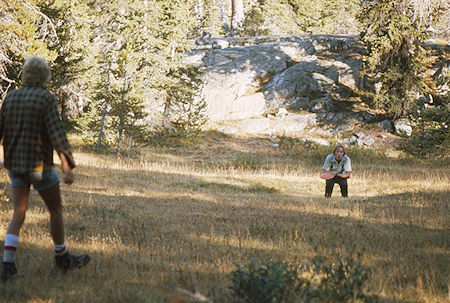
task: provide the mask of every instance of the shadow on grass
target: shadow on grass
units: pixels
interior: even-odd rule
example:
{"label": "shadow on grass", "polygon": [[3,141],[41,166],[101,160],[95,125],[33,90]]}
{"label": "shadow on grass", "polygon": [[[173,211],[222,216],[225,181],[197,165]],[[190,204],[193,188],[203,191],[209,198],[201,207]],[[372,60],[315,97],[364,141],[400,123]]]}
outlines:
{"label": "shadow on grass", "polygon": [[[329,255],[334,250],[345,252],[355,249],[363,251],[363,261],[373,268],[378,280],[385,274],[385,287],[395,294],[394,289],[417,286],[419,276],[424,283],[436,284],[435,295],[446,294],[448,230],[421,226],[419,217],[436,218],[448,217],[448,206],[446,202],[450,192],[431,191],[381,196],[363,200],[356,198],[341,200],[281,194],[275,192],[253,191],[248,183],[239,186],[203,180],[192,175],[109,169],[88,168],[81,165],[81,169],[118,177],[115,181],[99,180],[91,173],[78,176],[85,189],[75,187],[63,187],[66,212],[66,227],[68,238],[78,252],[85,246],[94,258],[88,268],[61,278],[52,271],[51,250],[25,243],[19,249],[18,265],[26,274],[10,284],[1,287],[6,302],[63,298],[64,302],[101,302],[110,301],[156,302],[167,299],[180,287],[190,290],[196,288],[219,303],[226,298],[229,273],[234,264],[244,264],[250,257],[267,258],[281,257],[298,262],[315,254]],[[48,220],[41,221],[24,225],[25,238],[33,238],[32,230],[48,234]],[[424,204],[418,207],[412,206],[406,202],[418,196]],[[43,207],[41,202],[32,201],[30,211]],[[405,300],[379,298],[379,302],[409,302]],[[310,205],[321,205],[324,211],[309,209]],[[6,212],[11,206],[3,202],[0,211]],[[133,185],[134,178],[128,178],[137,174],[141,182]],[[115,186],[119,190],[108,192],[109,186]],[[371,294],[381,292],[379,288],[370,290]],[[357,211],[361,214],[358,218],[351,214]],[[46,288],[36,281],[45,282]],[[133,187],[134,191],[128,191],[126,187]]]}

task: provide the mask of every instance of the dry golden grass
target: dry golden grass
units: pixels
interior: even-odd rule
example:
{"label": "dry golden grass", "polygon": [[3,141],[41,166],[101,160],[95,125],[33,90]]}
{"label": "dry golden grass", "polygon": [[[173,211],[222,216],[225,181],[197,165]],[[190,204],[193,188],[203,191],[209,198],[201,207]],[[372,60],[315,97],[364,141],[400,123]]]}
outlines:
{"label": "dry golden grass", "polygon": [[[26,221],[21,233],[17,261],[20,274],[14,279],[0,286],[0,302],[169,302],[183,296],[177,289],[196,290],[215,302],[226,302],[229,275],[235,264],[245,264],[250,257],[283,259],[292,263],[301,263],[304,259],[318,254],[331,255],[332,249],[345,255],[363,251],[362,262],[372,269],[366,292],[379,297],[379,302],[444,302],[448,300],[449,258],[449,200],[450,194],[448,161],[439,163],[352,155],[354,174],[349,182],[350,199],[340,198],[338,185],[330,199],[323,198],[324,182],[317,177],[326,153],[308,160],[308,154],[300,151],[282,152],[270,146],[263,140],[248,141],[236,139],[225,141],[217,139],[205,146],[189,149],[158,149],[143,151],[136,158],[118,160],[114,157],[79,151],[75,153],[77,181],[71,186],[62,185],[65,208],[67,243],[73,253],[89,252],[93,258],[89,266],[62,276],[54,271],[50,236],[48,230],[48,214],[43,203],[34,191],[31,197]],[[0,173],[1,186],[4,192],[0,206],[0,238],[2,242],[12,210],[8,177],[4,168]],[[257,170],[232,166],[233,156],[236,151],[256,153],[264,162]]]}

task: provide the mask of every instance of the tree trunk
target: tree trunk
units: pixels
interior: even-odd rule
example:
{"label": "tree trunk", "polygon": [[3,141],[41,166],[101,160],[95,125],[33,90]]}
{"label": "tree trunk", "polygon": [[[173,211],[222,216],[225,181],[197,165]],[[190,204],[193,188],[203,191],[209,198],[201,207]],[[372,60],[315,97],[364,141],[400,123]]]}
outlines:
{"label": "tree trunk", "polygon": [[119,127],[119,135],[117,145],[117,156],[120,157],[121,153],[121,143],[123,135],[124,123],[122,115],[120,118]]}
{"label": "tree trunk", "polygon": [[107,108],[106,103],[103,110],[102,111],[102,115],[99,130],[98,138],[95,149],[98,151],[101,145],[103,134],[104,123],[107,112]]}
{"label": "tree trunk", "polygon": [[201,0],[196,0],[194,6],[194,8],[195,16],[201,26],[204,24],[202,24],[204,16],[203,1]]}
{"label": "tree trunk", "polygon": [[132,152],[133,142],[133,136],[131,132],[128,139],[128,157],[130,157]]}
{"label": "tree trunk", "polygon": [[220,19],[222,23],[222,28],[225,34],[227,35],[230,33],[230,29],[228,17],[226,9],[226,5],[225,0],[220,0]]}
{"label": "tree trunk", "polygon": [[[98,150],[100,148],[103,136],[104,122],[106,117],[107,111],[107,106],[108,108],[107,102],[105,102],[104,107],[102,111],[102,115],[100,124],[98,138],[95,149]],[[109,65],[108,63],[107,76],[107,94],[109,97],[110,89],[110,74]]]}
{"label": "tree trunk", "polygon": [[[119,135],[117,143],[117,156],[120,157],[121,153],[121,143],[123,135],[125,121],[125,115],[123,112],[119,114]],[[126,73],[124,76],[124,81],[122,95],[122,101],[124,102],[125,97],[126,85]]]}
{"label": "tree trunk", "polygon": [[243,0],[232,0],[232,15],[231,26],[231,30],[233,34],[238,34],[241,29],[242,29],[242,25],[244,20]]}

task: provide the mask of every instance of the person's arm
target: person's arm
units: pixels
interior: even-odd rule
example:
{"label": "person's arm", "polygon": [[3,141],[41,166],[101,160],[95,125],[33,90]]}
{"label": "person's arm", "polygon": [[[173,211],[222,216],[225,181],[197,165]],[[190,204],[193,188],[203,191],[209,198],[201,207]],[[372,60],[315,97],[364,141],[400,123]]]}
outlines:
{"label": "person's arm", "polygon": [[69,185],[73,183],[74,181],[74,174],[73,174],[71,166],[65,154],[61,152],[57,154],[58,155],[61,161],[62,171],[63,169],[64,175],[64,183],[68,184]]}
{"label": "person's arm", "polygon": [[46,115],[44,120],[45,122],[47,131],[52,147],[56,152],[60,158],[63,162],[61,155],[64,154],[65,161],[68,165],[69,168],[74,169],[75,165],[70,145],[67,138],[62,122],[60,119],[56,101],[52,95],[50,95]]}
{"label": "person's arm", "polygon": [[333,175],[337,175],[337,172],[327,170],[323,168],[322,169],[321,175],[322,174],[326,172],[329,172],[335,174]]}
{"label": "person's arm", "polygon": [[330,171],[331,167],[331,155],[328,155],[325,160],[324,165],[323,165],[321,173],[328,172],[330,172],[334,174],[335,176],[336,174],[336,172]]}
{"label": "person's arm", "polygon": [[351,174],[351,172],[344,172],[346,173],[337,174],[335,175],[341,178],[345,178],[346,179],[350,178]]}
{"label": "person's arm", "polygon": [[352,169],[351,167],[351,163],[350,159],[346,154],[344,157],[345,162],[344,165],[344,173],[338,174],[336,174],[336,176],[347,179],[350,178]]}

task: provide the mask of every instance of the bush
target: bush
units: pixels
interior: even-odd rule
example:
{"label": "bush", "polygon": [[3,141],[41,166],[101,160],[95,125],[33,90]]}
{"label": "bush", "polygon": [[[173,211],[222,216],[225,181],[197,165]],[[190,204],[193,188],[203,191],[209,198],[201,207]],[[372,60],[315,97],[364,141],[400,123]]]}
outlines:
{"label": "bush", "polygon": [[244,266],[239,266],[232,272],[231,277],[232,286],[231,287],[232,295],[235,302],[245,302],[274,303],[291,302],[297,295],[300,291],[303,285],[303,280],[299,279],[297,270],[286,263],[279,261],[262,261],[252,258],[248,264]]}
{"label": "bush", "polygon": [[318,256],[313,259],[311,264],[307,265],[313,267],[313,275],[319,278],[318,285],[310,284],[305,294],[306,301],[310,301],[319,299],[320,302],[355,302],[355,299],[363,300],[365,297],[362,288],[364,283],[368,278],[368,272],[364,265],[357,259],[356,260],[350,257],[344,257],[336,255],[332,259],[328,259],[322,256]]}
{"label": "bush", "polygon": [[400,144],[399,148],[407,153],[420,157],[447,157],[450,153],[450,133],[448,129],[450,122],[450,103],[440,105],[430,108],[426,108],[419,104],[411,110],[409,116],[413,126],[413,132],[411,137],[404,137]]}
{"label": "bush", "polygon": [[182,130],[160,127],[150,135],[148,143],[153,146],[160,147],[167,147],[174,148],[179,147],[194,146],[198,144],[202,141],[203,137],[203,133],[198,132],[194,132],[188,133]]}
{"label": "bush", "polygon": [[315,143],[310,141],[306,141],[296,138],[285,136],[281,136],[278,143],[280,148],[281,149],[286,152],[291,153],[294,151],[301,152],[306,150],[307,151],[317,148],[318,144]]}
{"label": "bush", "polygon": [[363,285],[368,278],[369,272],[357,257],[357,259],[335,255],[331,258],[318,256],[309,261],[304,262],[299,268],[282,261],[259,261],[253,258],[246,266],[238,266],[231,274],[231,293],[233,302],[283,302],[287,303],[302,302],[364,302],[367,298],[363,292]]}
{"label": "bush", "polygon": [[263,161],[261,157],[255,154],[246,152],[237,152],[235,156],[233,161],[233,165],[236,167],[254,169],[259,168],[263,165]]}
{"label": "bush", "polygon": [[249,191],[259,193],[269,193],[267,194],[274,193],[278,193],[279,191],[278,189],[274,187],[266,186],[260,183],[254,183],[249,187]]}

